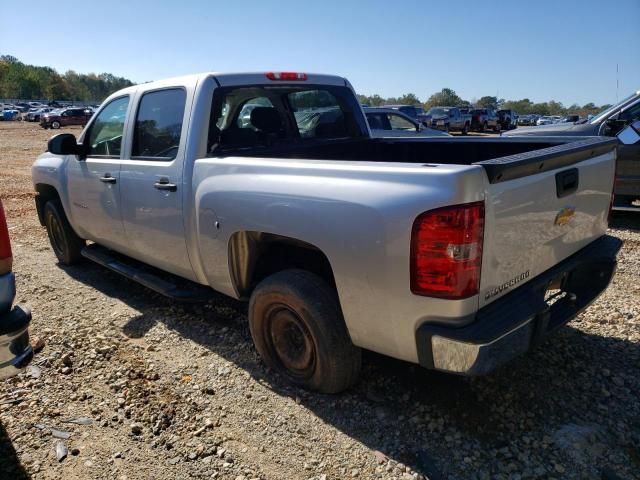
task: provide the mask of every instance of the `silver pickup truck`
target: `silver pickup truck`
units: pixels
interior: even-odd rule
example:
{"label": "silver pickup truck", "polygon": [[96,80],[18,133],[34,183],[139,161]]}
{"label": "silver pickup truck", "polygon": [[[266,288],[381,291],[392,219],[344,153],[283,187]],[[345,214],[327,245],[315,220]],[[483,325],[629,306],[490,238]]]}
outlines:
{"label": "silver pickup truck", "polygon": [[85,257],[170,297],[191,302],[209,299],[212,289],[249,302],[248,319],[254,343],[265,363],[299,386],[336,393],[352,385],[358,376],[363,348],[442,371],[466,375],[484,374],[540,343],[546,334],[575,317],[607,287],[615,268],[620,241],[606,234],[614,177],[616,140],[601,138],[373,138],[350,83],[342,77],[288,72],[249,74],[202,74],[136,85],[113,94],[103,103],[77,140],[71,133],[54,136],[32,168],[37,210],[61,264],[73,264]]}

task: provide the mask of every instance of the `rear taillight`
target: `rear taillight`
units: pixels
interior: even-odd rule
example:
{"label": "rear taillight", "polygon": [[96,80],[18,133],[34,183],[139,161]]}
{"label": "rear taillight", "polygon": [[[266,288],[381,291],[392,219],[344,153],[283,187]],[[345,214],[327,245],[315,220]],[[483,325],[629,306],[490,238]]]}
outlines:
{"label": "rear taillight", "polygon": [[4,274],[10,272],[12,268],[12,253],[8,229],[6,219],[1,200],[0,201],[0,274]]}
{"label": "rear taillight", "polygon": [[290,72],[269,72],[265,74],[267,78],[271,80],[282,81],[304,81],[308,78],[306,73]]}
{"label": "rear taillight", "polygon": [[410,279],[413,294],[451,299],[461,299],[475,295],[479,292],[484,224],[484,202],[476,202],[431,210],[418,216],[412,225]]}

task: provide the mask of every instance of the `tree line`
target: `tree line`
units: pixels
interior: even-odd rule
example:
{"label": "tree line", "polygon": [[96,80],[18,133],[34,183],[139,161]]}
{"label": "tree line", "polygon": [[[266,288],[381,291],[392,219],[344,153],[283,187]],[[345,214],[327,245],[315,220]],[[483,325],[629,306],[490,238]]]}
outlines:
{"label": "tree line", "polygon": [[0,55],[0,98],[30,100],[53,100],[94,102],[98,103],[115,91],[133,85],[130,80],[108,73],[94,74],[96,73],[81,74],[69,69],[65,74],[60,74],[52,68],[24,64],[15,57],[8,55]]}
{"label": "tree line", "polygon": [[576,114],[583,116],[597,113],[611,106],[607,105],[597,106],[591,102],[584,105],[573,104],[569,106],[565,106],[560,102],[554,100],[536,103],[527,98],[519,100],[510,100],[500,99],[495,96],[484,96],[478,99],[465,100],[458,96],[454,90],[449,88],[443,88],[440,92],[436,92],[423,102],[413,93],[405,94],[399,97],[384,98],[377,94],[369,96],[363,95],[357,95],[360,103],[374,107],[378,106],[398,104],[421,106],[427,110],[432,107],[445,106],[466,106],[480,108],[511,109],[521,115],[525,114],[558,115]]}

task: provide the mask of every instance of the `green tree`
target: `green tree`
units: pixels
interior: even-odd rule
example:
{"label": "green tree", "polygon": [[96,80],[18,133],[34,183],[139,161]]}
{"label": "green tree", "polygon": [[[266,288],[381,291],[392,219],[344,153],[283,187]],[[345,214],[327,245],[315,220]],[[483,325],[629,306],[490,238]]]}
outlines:
{"label": "green tree", "polygon": [[444,88],[439,92],[435,93],[429,97],[429,99],[425,102],[424,106],[428,109],[432,107],[443,106],[456,106],[460,104],[462,100],[456,93],[453,89],[448,88]]}
{"label": "green tree", "polygon": [[397,99],[397,103],[399,104],[408,105],[421,105],[422,102],[419,99],[416,95],[412,93],[407,93],[409,94],[405,94]]}
{"label": "green tree", "polygon": [[482,96],[476,103],[476,107],[481,108],[491,108],[495,109],[498,108],[498,98],[495,96]]}

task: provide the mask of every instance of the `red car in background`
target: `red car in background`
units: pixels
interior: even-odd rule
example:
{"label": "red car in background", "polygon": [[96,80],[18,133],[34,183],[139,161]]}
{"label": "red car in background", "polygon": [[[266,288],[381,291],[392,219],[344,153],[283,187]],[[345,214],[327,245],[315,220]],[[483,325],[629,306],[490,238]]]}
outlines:
{"label": "red car in background", "polygon": [[46,129],[50,128],[54,129],[58,129],[63,126],[79,125],[84,127],[93,114],[92,110],[82,107],[78,108],[74,107],[72,108],[66,108],[43,114],[40,118],[40,126]]}

